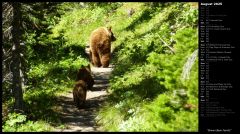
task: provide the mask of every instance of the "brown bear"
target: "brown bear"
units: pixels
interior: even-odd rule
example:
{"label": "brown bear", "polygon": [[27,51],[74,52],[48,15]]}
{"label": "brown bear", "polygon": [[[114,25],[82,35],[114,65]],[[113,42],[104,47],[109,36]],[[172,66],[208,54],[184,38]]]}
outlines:
{"label": "brown bear", "polygon": [[90,66],[89,64],[88,66],[80,68],[78,71],[77,76],[77,80],[76,78],[77,81],[82,80],[86,82],[87,86],[88,89],[91,90],[93,86],[94,82],[94,79],[92,78]]}
{"label": "brown bear", "polygon": [[111,28],[112,27],[101,27],[99,28],[98,28],[91,33],[90,40],[90,55],[92,64],[97,67],[108,67],[109,65],[110,58],[111,54],[111,42],[115,41],[116,39],[113,34]]}
{"label": "brown bear", "polygon": [[91,72],[90,65],[89,65],[85,67],[81,67],[78,71],[77,76],[76,82],[77,81],[73,90],[73,96],[74,102],[77,106],[79,108],[82,106],[84,106],[86,100],[87,90],[91,90],[94,84],[94,79],[92,77]]}
{"label": "brown bear", "polygon": [[78,80],[80,81],[77,81],[73,90],[73,96],[74,102],[78,108],[82,108],[80,107],[84,106],[86,100],[87,86],[86,82],[82,80]]}

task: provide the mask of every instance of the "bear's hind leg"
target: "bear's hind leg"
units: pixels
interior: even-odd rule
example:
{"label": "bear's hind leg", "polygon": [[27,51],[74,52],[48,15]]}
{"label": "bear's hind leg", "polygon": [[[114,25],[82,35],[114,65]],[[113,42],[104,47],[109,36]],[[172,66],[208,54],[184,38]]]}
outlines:
{"label": "bear's hind leg", "polygon": [[85,106],[87,93],[87,92],[86,88],[84,91],[83,98],[83,106]]}
{"label": "bear's hind leg", "polygon": [[104,54],[101,58],[101,63],[103,68],[105,68],[109,66],[110,58],[110,54]]}
{"label": "bear's hind leg", "polygon": [[100,67],[101,65],[100,58],[98,54],[96,53],[92,53],[92,61],[94,66],[96,67]]}

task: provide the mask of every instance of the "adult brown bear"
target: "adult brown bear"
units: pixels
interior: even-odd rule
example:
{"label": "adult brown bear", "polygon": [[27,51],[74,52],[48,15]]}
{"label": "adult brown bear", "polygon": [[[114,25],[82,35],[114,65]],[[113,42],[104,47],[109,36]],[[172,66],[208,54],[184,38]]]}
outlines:
{"label": "adult brown bear", "polygon": [[113,34],[111,28],[112,27],[101,27],[99,28],[98,28],[91,33],[90,40],[90,55],[92,64],[97,67],[108,67],[109,65],[110,58],[111,54],[111,42],[115,41],[116,39]]}
{"label": "adult brown bear", "polygon": [[73,90],[73,96],[74,102],[77,106],[78,108],[82,108],[80,107],[84,106],[86,100],[87,90],[91,90],[93,86],[94,82],[94,78],[93,80],[91,73],[90,65],[89,65],[85,67],[81,67],[78,71],[77,76],[76,82],[77,81]]}

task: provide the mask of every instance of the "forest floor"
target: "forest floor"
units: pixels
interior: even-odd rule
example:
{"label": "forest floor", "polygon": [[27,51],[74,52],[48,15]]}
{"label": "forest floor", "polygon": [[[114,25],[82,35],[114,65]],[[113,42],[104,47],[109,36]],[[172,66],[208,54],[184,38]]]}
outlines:
{"label": "forest floor", "polygon": [[98,110],[104,102],[105,101],[107,96],[107,92],[106,90],[109,85],[109,77],[113,68],[111,64],[108,68],[101,68],[91,67],[91,70],[93,74],[95,83],[92,91],[88,91],[87,93],[87,97],[85,107],[81,109],[79,109],[74,105],[72,91],[70,91],[66,94],[60,96],[58,102],[59,107],[60,105],[60,109],[61,121],[64,126],[64,128],[60,129],[59,128],[54,131],[63,132],[92,132],[101,131],[100,127],[96,125],[95,118],[97,116],[96,114]]}

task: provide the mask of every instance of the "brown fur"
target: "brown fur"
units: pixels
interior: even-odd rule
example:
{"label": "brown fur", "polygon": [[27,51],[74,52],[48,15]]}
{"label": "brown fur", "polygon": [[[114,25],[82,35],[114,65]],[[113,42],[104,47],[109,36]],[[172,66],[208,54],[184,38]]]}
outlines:
{"label": "brown fur", "polygon": [[86,82],[87,86],[88,89],[91,90],[93,86],[94,82],[94,79],[92,78],[90,66],[89,64],[88,66],[80,68],[77,74],[77,81],[80,80],[82,80]]}
{"label": "brown fur", "polygon": [[85,81],[81,80],[77,81],[73,90],[73,96],[74,102],[77,106],[78,108],[82,108],[80,107],[84,106],[86,99],[87,85]]}
{"label": "brown fur", "polygon": [[108,67],[109,65],[110,58],[111,52],[111,42],[116,40],[116,39],[113,34],[111,30],[111,27],[107,28],[101,27],[92,32],[90,38],[90,47],[91,61],[94,66],[98,67],[102,66],[103,67]]}
{"label": "brown fur", "polygon": [[80,68],[78,71],[77,76],[77,80],[75,81],[77,81],[73,90],[73,96],[74,102],[77,106],[78,108],[82,108],[80,107],[84,106],[86,100],[87,90],[91,90],[93,86],[94,82],[94,80],[91,75],[91,71],[90,66],[89,64],[88,66]]}

